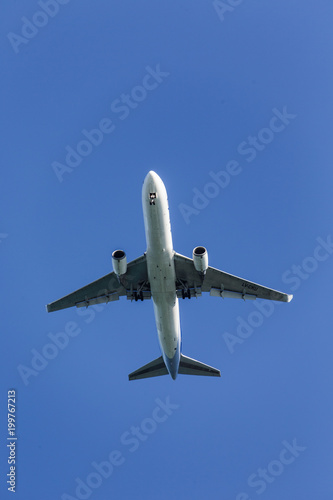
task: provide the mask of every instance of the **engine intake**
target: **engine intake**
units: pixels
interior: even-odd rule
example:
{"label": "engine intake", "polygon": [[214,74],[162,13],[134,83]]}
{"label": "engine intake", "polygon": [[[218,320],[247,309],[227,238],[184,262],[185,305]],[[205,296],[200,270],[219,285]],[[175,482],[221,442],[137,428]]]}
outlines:
{"label": "engine intake", "polygon": [[199,246],[194,248],[193,253],[193,258],[194,266],[197,271],[202,274],[205,274],[208,268],[208,253],[205,247],[201,246]]}
{"label": "engine intake", "polygon": [[118,276],[124,275],[126,273],[127,269],[127,260],[125,252],[122,250],[115,250],[112,254],[112,264],[114,273]]}

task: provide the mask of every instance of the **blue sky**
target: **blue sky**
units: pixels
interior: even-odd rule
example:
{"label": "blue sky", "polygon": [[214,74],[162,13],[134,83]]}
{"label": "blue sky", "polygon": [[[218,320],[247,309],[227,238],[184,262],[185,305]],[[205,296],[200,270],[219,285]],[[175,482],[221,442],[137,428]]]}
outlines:
{"label": "blue sky", "polygon": [[[1,498],[7,498],[7,390],[16,389],[17,435],[17,500],[119,499],[218,498],[229,500],[332,499],[332,336],[331,289],[333,253],[332,206],[332,4],[319,0],[315,4],[298,0],[221,2],[217,8],[213,2],[196,1],[170,2],[61,1],[54,2],[19,1],[2,5],[1,28],[1,208],[0,247],[2,267],[1,399]],[[146,251],[140,192],[146,173],[152,169],[161,176],[168,192],[174,245],[177,252],[190,256],[195,245],[207,246],[210,265],[295,296],[290,304],[221,300],[207,296],[180,302],[184,354],[221,369],[221,379],[179,376],[128,382],[127,374],[160,355],[151,301],[132,303],[125,300],[78,313],[74,308],[47,315],[44,305],[110,272],[112,250],[123,247],[130,261]]]}

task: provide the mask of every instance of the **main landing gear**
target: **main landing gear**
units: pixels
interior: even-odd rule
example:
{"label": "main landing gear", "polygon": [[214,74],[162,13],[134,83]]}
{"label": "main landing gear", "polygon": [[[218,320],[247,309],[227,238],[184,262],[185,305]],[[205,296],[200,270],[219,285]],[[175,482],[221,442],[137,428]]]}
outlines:
{"label": "main landing gear", "polygon": [[136,301],[140,300],[143,301],[144,299],[142,290],[138,292],[136,291],[133,292],[135,302]]}

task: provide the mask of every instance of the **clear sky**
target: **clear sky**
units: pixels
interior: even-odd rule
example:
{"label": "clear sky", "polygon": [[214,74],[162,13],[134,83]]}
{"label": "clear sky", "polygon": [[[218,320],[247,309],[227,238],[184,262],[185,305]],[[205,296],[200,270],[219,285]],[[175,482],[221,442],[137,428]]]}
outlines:
{"label": "clear sky", "polygon": [[[333,251],[332,204],[332,26],[333,4],[327,0],[231,1],[219,2],[192,0],[161,2],[23,0],[3,3],[1,19],[1,203],[0,246],[2,270],[0,445],[1,499],[12,498],[6,482],[8,471],[7,390],[16,390],[17,439],[16,448],[16,500],[133,499],[314,500],[333,499],[332,308]],[[190,257],[195,245],[207,246],[210,265],[295,296],[290,304],[238,301],[208,297],[180,301],[184,354],[221,369],[221,378],[179,376],[175,382],[168,376],[128,383],[127,374],[160,355],[151,301],[132,303],[125,300],[80,312],[73,308],[47,315],[44,305],[112,271],[111,251],[122,247],[131,261],[146,251],[141,202],[141,186],[148,170],[154,170],[162,177],[168,193],[175,250]]]}

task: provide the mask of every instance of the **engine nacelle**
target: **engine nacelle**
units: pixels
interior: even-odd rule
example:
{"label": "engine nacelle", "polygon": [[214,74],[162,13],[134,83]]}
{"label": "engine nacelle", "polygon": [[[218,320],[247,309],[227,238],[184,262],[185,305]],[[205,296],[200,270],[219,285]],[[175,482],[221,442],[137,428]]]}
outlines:
{"label": "engine nacelle", "polygon": [[199,246],[193,249],[193,258],[194,266],[197,271],[202,274],[205,274],[208,267],[208,253],[205,247]]}
{"label": "engine nacelle", "polygon": [[127,269],[127,260],[125,252],[122,250],[115,250],[112,254],[112,264],[114,273],[118,276],[124,275],[126,273]]}

